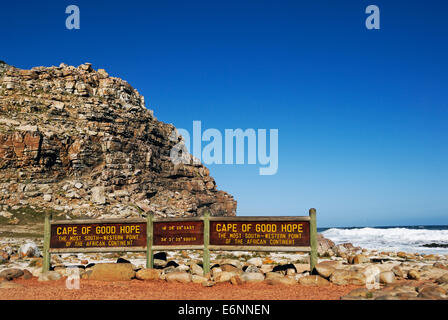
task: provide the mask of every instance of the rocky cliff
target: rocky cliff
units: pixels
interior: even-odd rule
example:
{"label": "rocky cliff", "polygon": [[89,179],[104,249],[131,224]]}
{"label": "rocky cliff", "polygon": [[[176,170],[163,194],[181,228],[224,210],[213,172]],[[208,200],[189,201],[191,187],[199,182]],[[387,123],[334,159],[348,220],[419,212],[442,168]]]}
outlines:
{"label": "rocky cliff", "polygon": [[75,67],[62,64],[58,67],[36,67],[29,70],[22,70],[0,62],[0,211],[5,216],[11,208],[16,209],[22,206],[54,211],[59,214],[75,217],[131,217],[153,212],[158,216],[169,217],[200,215],[205,208],[209,208],[213,215],[233,216],[236,212],[236,202],[230,194],[217,190],[216,185],[207,168],[200,164],[173,164],[170,158],[170,151],[181,139],[172,125],[158,121],[150,110],[145,107],[144,97],[125,81],[111,76],[103,69],[95,71],[89,63]]}

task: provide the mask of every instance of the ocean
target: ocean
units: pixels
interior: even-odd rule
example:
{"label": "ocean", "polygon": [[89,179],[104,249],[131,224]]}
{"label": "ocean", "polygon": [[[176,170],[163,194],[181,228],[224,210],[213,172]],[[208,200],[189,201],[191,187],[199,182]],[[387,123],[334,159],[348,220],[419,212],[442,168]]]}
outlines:
{"label": "ocean", "polygon": [[319,233],[338,244],[349,242],[356,246],[368,249],[383,251],[401,251],[414,253],[435,254],[448,254],[448,225],[441,226],[401,226],[379,227],[362,227],[340,228],[318,228]]}

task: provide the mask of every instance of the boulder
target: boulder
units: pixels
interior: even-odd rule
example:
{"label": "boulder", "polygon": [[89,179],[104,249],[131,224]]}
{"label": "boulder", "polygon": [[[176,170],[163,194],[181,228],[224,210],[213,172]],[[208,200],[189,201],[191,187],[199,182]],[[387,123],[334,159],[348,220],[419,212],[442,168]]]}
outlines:
{"label": "boulder", "polygon": [[3,278],[7,280],[12,280],[20,277],[24,275],[24,271],[20,269],[16,268],[9,268],[11,269],[6,269],[0,272],[0,278]]}
{"label": "boulder", "polygon": [[92,272],[89,276],[89,280],[115,281],[131,280],[135,275],[132,264],[128,263],[98,263],[91,268]]}
{"label": "boulder", "polygon": [[241,285],[245,282],[244,281],[240,275],[237,274],[233,276],[230,280],[231,284],[234,285]]}
{"label": "boulder", "polygon": [[287,269],[286,274],[288,276],[293,276],[297,273],[296,270],[296,269],[289,268],[291,269]]}
{"label": "boulder", "polygon": [[242,269],[243,265],[241,261],[234,259],[224,259],[220,261],[220,265],[231,265],[237,268]]}
{"label": "boulder", "polygon": [[363,254],[360,254],[353,256],[353,260],[350,262],[353,264],[357,264],[368,263],[370,262],[370,258]]}
{"label": "boulder", "polygon": [[206,280],[208,281],[202,282],[202,286],[205,287],[211,287],[215,285],[215,282],[210,280]]}
{"label": "boulder", "polygon": [[21,277],[22,279],[27,280],[32,279],[33,275],[29,270],[25,269],[23,269],[23,273],[24,273]]}
{"label": "boulder", "polygon": [[193,283],[197,283],[202,284],[202,283],[207,281],[210,280],[206,277],[199,275],[197,275],[193,274],[191,278],[191,282]]}
{"label": "boulder", "polygon": [[319,256],[329,256],[333,254],[332,248],[336,245],[335,244],[333,241],[326,238],[321,234],[317,234],[317,238],[318,246],[317,250]]}
{"label": "boulder", "polygon": [[372,296],[372,294],[369,289],[365,288],[358,288],[349,292],[347,296],[354,297],[371,298]]}
{"label": "boulder", "polygon": [[440,262],[437,262],[432,265],[434,266],[432,267],[441,269],[445,270],[448,270],[448,266]]}
{"label": "boulder", "polygon": [[258,257],[255,257],[250,259],[247,262],[248,265],[251,265],[257,267],[261,267],[263,263],[263,262],[262,258]]}
{"label": "boulder", "polygon": [[62,278],[61,274],[55,271],[48,271],[40,274],[38,278],[38,281],[56,281],[61,279]]}
{"label": "boulder", "polygon": [[190,283],[192,280],[192,276],[190,273],[184,272],[171,272],[167,274],[166,275],[166,281],[169,282]]}
{"label": "boulder", "polygon": [[447,284],[448,282],[448,273],[446,273],[446,274],[437,279],[436,282],[439,284]]}
{"label": "boulder", "polygon": [[250,272],[248,273],[257,272],[261,272],[261,270],[257,267],[253,265],[251,265],[244,269],[244,272]]}
{"label": "boulder", "polygon": [[165,260],[159,259],[155,259],[154,258],[153,263],[156,268],[163,268],[167,265],[167,261]]}
{"label": "boulder", "polygon": [[265,278],[263,274],[259,272],[245,272],[241,275],[241,279],[246,282],[260,282],[264,281]]}
{"label": "boulder", "polygon": [[222,269],[218,267],[215,267],[211,269],[211,274],[214,278],[218,273],[224,272],[223,271]]}
{"label": "boulder", "polygon": [[380,283],[387,284],[393,283],[395,280],[395,276],[394,272],[390,271],[384,271],[379,274],[379,277]]}
{"label": "boulder", "polygon": [[176,269],[176,271],[184,272],[185,271],[189,271],[190,269],[191,268],[187,265],[183,264],[179,264],[175,269]]}
{"label": "boulder", "polygon": [[228,264],[224,264],[219,266],[222,271],[230,272],[239,273],[243,272],[243,270],[238,268],[233,265]]}
{"label": "boulder", "polygon": [[4,250],[0,250],[0,264],[6,263],[10,259],[10,255],[5,251]]}
{"label": "boulder", "polygon": [[266,279],[265,282],[270,285],[297,285],[297,281],[292,277],[271,277],[273,278]]}
{"label": "boulder", "polygon": [[394,274],[397,277],[401,278],[405,278],[405,274],[401,267],[399,266],[394,266],[391,270]]}
{"label": "boulder", "polygon": [[293,264],[295,268],[296,273],[299,273],[310,272],[310,264],[308,263],[295,263],[297,264]]}
{"label": "boulder", "polygon": [[408,279],[415,280],[419,280],[420,278],[420,274],[417,270],[413,269],[410,269],[407,274]]}
{"label": "boulder", "polygon": [[418,296],[416,297],[435,300],[440,299],[445,299],[446,297],[446,292],[447,291],[442,288],[437,286],[432,285],[434,286],[428,285],[430,286],[425,286],[420,290]]}
{"label": "boulder", "polygon": [[444,289],[447,295],[448,293],[448,283],[442,283],[444,284],[440,284],[439,287],[443,289],[443,291]]}
{"label": "boulder", "polygon": [[105,189],[103,186],[96,186],[98,187],[93,187],[91,190],[91,201],[97,204],[101,205],[106,204]]}
{"label": "boulder", "polygon": [[343,244],[341,244],[334,246],[332,249],[335,254],[337,257],[346,258],[349,253],[349,249]]}
{"label": "boulder", "polygon": [[203,276],[204,272],[202,267],[195,263],[191,263],[193,264],[190,264],[190,270],[191,274],[201,276]]}
{"label": "boulder", "polygon": [[226,282],[230,281],[232,277],[236,275],[236,273],[232,272],[231,272],[221,271],[223,272],[215,273],[213,277],[214,277],[215,282],[218,283]]}
{"label": "boulder", "polygon": [[301,277],[298,281],[299,284],[307,286],[326,286],[330,285],[330,282],[324,278],[320,276],[316,275],[311,275],[307,276]]}
{"label": "boulder", "polygon": [[337,263],[333,263],[333,261],[328,261],[323,262],[316,264],[315,268],[319,275],[325,278],[329,278],[336,269],[335,267]]}
{"label": "boulder", "polygon": [[335,284],[340,285],[365,285],[366,283],[366,276],[361,272],[357,271],[347,270],[338,269],[334,271],[330,277],[330,281]]}
{"label": "boulder", "polygon": [[172,266],[168,267],[163,268],[162,274],[167,274],[173,272],[178,272],[178,270],[176,270],[176,267]]}
{"label": "boulder", "polygon": [[266,280],[273,279],[283,278],[285,276],[281,273],[277,272],[269,272],[265,274],[265,278]]}
{"label": "boulder", "polygon": [[260,267],[260,271],[263,273],[267,273],[272,271],[274,267],[274,265],[270,264],[264,264]]}
{"label": "boulder", "polygon": [[140,280],[158,280],[161,274],[162,273],[160,269],[144,268],[137,271],[135,277]]}
{"label": "boulder", "polygon": [[33,242],[28,242],[20,246],[18,253],[20,258],[29,257],[39,257],[41,253],[40,252],[37,245]]}

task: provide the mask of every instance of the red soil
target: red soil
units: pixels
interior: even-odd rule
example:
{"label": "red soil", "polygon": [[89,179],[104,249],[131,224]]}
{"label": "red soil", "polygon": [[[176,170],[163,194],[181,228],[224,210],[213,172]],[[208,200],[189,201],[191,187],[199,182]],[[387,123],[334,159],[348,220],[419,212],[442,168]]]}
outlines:
{"label": "red soil", "polygon": [[338,286],[331,284],[325,287],[319,287],[296,285],[292,286],[270,285],[263,283],[244,284],[239,286],[235,286],[229,283],[221,283],[211,287],[204,287],[200,284],[194,284],[168,283],[164,281],[144,281],[136,280],[111,282],[88,280],[80,280],[80,289],[66,289],[65,280],[41,282],[34,278],[30,280],[13,280],[24,286],[20,288],[8,289],[0,289],[0,300],[337,300],[352,290],[361,286]]}

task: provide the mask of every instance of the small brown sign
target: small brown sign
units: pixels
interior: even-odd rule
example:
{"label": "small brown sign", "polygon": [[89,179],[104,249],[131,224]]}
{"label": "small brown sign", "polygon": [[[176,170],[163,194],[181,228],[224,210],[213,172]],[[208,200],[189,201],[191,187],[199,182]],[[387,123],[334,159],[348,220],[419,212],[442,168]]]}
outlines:
{"label": "small brown sign", "polygon": [[58,224],[56,223],[51,225],[50,248],[56,249],[75,248],[101,248],[124,247],[146,247],[147,236],[146,221],[139,223],[93,223],[71,224]]}
{"label": "small brown sign", "polygon": [[210,245],[229,246],[237,246],[290,247],[303,247],[310,246],[310,226],[309,221],[283,221],[228,221],[210,221]]}
{"label": "small brown sign", "polygon": [[203,221],[173,221],[171,222],[153,222],[153,245],[160,246],[192,245],[202,245],[204,237],[203,233],[204,231],[204,225]]}

